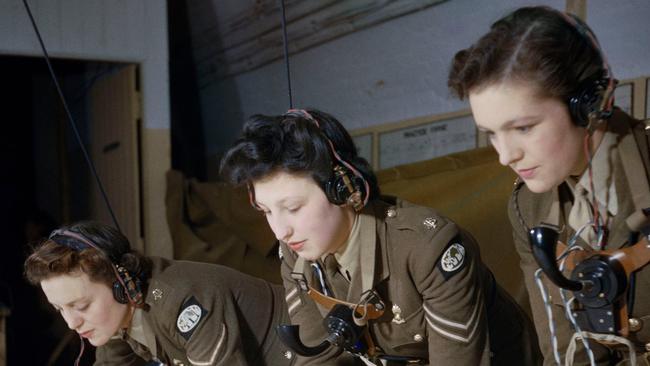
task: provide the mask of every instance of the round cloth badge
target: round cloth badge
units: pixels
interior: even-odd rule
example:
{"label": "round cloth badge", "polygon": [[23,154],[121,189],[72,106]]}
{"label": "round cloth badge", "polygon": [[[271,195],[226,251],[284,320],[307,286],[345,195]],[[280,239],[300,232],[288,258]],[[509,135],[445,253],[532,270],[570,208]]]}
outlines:
{"label": "round cloth badge", "polygon": [[202,310],[200,306],[196,305],[189,305],[181,311],[177,319],[177,327],[181,333],[186,333],[190,331],[197,325],[201,318],[202,314]]}
{"label": "round cloth badge", "polygon": [[464,262],[465,256],[465,249],[460,243],[455,243],[450,245],[443,255],[440,261],[442,269],[447,272],[452,272],[460,268]]}

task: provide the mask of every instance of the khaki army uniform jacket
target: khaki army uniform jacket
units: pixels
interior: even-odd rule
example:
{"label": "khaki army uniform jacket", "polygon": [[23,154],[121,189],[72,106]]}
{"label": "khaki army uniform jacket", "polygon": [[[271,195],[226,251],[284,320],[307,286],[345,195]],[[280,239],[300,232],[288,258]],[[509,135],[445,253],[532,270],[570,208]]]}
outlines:
{"label": "khaki army uniform jacket", "polygon": [[[473,238],[448,219],[433,210],[403,201],[389,203],[377,200],[369,203],[359,215],[360,231],[358,241],[347,245],[359,245],[359,267],[349,285],[344,301],[357,304],[364,289],[362,274],[371,274],[371,288],[375,290],[384,302],[386,311],[379,319],[369,321],[369,331],[375,344],[386,355],[412,356],[427,360],[430,365],[530,365],[542,363],[531,322],[509,296],[496,284],[493,276],[481,261],[478,247]],[[300,259],[282,242],[282,272],[291,322],[300,326],[301,340],[310,347],[325,340],[326,332],[322,324],[327,311],[313,301],[309,295],[298,287],[291,273]],[[336,347],[331,347],[328,351],[315,357],[298,357],[297,365],[363,365],[361,360],[346,352],[338,356]],[[321,288],[311,265],[304,265],[303,272],[311,287]]]}
{"label": "khaki army uniform jacket", "polygon": [[[521,259],[520,264],[528,291],[535,324],[546,365],[555,365],[548,320],[540,292],[534,280],[534,273],[539,267],[534,259],[528,239],[526,227],[531,228],[537,226],[542,222],[556,224],[562,228],[559,240],[565,244],[576,232],[565,222],[572,207],[573,198],[571,189],[565,182],[552,191],[539,194],[533,193],[522,183],[518,184],[509,207],[509,215],[514,231],[515,245]],[[618,213],[610,219],[608,244],[604,249],[616,249],[629,244],[630,231],[625,221],[635,210],[630,191],[630,185],[620,159],[633,159],[637,155],[641,168],[632,175],[633,179],[648,179],[650,168],[648,137],[644,130],[645,124],[631,118],[619,110],[615,110],[614,114],[608,123],[608,130],[615,133],[619,142],[625,136],[631,134],[634,148],[638,149],[638,154],[622,154],[620,148],[618,156],[613,156],[613,170],[618,202]],[[646,266],[637,272],[631,318],[641,319],[642,327],[639,331],[632,333],[630,339],[636,343],[640,352],[644,352],[650,339],[650,266]],[[563,363],[569,341],[574,332],[565,316],[558,288],[543,276],[552,302],[553,317],[557,333],[560,354]],[[594,342],[589,342],[599,365],[608,365],[617,359],[612,350],[599,345]],[[575,355],[576,364],[590,364],[580,341]],[[554,217],[552,206],[559,207],[559,217]],[[578,244],[587,247],[582,238],[578,238]],[[594,171],[600,168],[593,166]],[[565,276],[570,276],[566,271]],[[555,219],[560,221],[551,222]]]}
{"label": "khaki army uniform jacket", "polygon": [[145,360],[159,359],[165,365],[229,366],[236,365],[265,366],[290,365],[293,360],[290,354],[285,354],[286,349],[275,333],[276,326],[288,322],[287,310],[282,297],[282,288],[223,266],[198,262],[172,261],[154,257],[153,275],[149,281],[145,301],[149,308],[140,312],[141,317],[134,318],[142,328],[142,336],[134,338],[135,332],[115,337],[105,345],[97,348],[95,365],[107,366],[112,365],[126,366],[143,365]]}

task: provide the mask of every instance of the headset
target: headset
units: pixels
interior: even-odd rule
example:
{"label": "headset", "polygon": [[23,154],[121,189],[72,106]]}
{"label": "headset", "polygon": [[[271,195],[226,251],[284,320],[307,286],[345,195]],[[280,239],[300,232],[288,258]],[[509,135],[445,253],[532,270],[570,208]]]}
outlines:
{"label": "headset", "polygon": [[78,252],[87,249],[91,248],[95,249],[107,258],[110,262],[117,279],[113,282],[112,289],[113,295],[116,301],[121,304],[131,304],[137,307],[142,307],[144,303],[144,299],[142,291],[142,284],[140,279],[131,275],[126,268],[116,263],[103,249],[81,234],[72,231],[68,229],[57,229],[52,232],[48,239],[60,245],[68,247]]}
{"label": "headset", "polygon": [[[326,196],[331,203],[338,205],[349,205],[357,212],[361,210],[367,203],[369,198],[370,192],[369,184],[360,172],[353,165],[342,158],[335,148],[333,143],[327,136],[321,127],[319,121],[315,118],[307,111],[303,109],[290,109],[282,117],[298,117],[303,118],[313,123],[321,132],[328,145],[334,159],[333,170],[330,178],[326,181],[322,187]],[[250,203],[254,208],[259,209],[255,202],[253,189],[250,183],[247,185]]]}
{"label": "headset", "polygon": [[614,90],[618,81],[614,79],[612,71],[602,50],[595,36],[588,26],[580,19],[575,15],[557,11],[600,56],[603,63],[601,71],[581,81],[576,90],[568,99],[568,107],[573,122],[580,127],[589,128],[592,121],[606,120],[610,117],[613,111],[614,99]]}

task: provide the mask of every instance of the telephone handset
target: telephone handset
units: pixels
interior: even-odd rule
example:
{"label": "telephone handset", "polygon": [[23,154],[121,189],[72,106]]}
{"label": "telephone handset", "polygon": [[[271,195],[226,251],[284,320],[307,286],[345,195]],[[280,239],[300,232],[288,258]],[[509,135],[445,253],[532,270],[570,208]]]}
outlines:
{"label": "telephone handset", "polygon": [[565,268],[571,272],[570,278],[566,278],[559,269],[556,258],[566,250],[566,245],[558,241],[559,234],[555,226],[542,224],[529,230],[529,240],[535,260],[551,282],[561,288],[572,291],[578,304],[572,311],[581,328],[595,332],[628,336],[629,330],[626,297],[631,274],[650,262],[650,243],[648,239],[648,233],[644,232],[640,240],[632,246],[614,250],[577,250],[569,252],[566,256]]}

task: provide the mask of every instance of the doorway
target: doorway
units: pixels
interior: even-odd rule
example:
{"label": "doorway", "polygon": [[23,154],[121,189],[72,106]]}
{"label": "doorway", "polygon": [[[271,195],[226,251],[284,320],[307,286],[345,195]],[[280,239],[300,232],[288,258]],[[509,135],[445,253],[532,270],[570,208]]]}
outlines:
{"label": "doorway", "polygon": [[[3,169],[0,184],[0,229],[3,234],[0,259],[0,301],[12,311],[6,322],[7,364],[70,365],[77,355],[79,344],[75,335],[67,345],[60,342],[70,332],[60,318],[47,303],[40,290],[26,283],[22,276],[22,265],[29,251],[29,245],[59,225],[83,219],[92,219],[113,224],[73,131],[43,59],[26,57],[2,56],[0,60],[2,112],[4,116],[0,136],[0,163]],[[140,141],[140,103],[137,65],[94,61],[64,60],[52,60],[54,69],[83,142],[91,156],[121,228],[136,248],[142,249]],[[93,357],[89,351],[86,357]]]}

